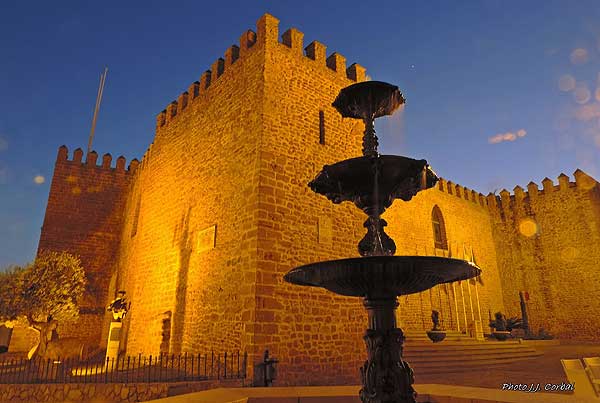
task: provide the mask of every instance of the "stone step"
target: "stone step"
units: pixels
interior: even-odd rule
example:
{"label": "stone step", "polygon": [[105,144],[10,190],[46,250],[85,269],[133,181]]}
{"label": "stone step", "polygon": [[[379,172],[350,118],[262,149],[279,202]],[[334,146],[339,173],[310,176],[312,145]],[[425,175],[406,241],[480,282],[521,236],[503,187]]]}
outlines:
{"label": "stone step", "polygon": [[[404,336],[413,336],[426,335],[427,330],[411,330],[409,331],[403,331]],[[446,334],[449,335],[456,335],[460,336],[469,337],[470,336],[466,333],[461,332],[454,330],[445,330]]]}
{"label": "stone step", "polygon": [[432,363],[438,363],[442,362],[445,363],[458,361],[465,362],[474,362],[480,360],[484,360],[507,359],[519,357],[538,357],[543,354],[535,351],[519,351],[495,352],[491,353],[486,351],[480,351],[482,352],[464,354],[459,352],[452,354],[419,355],[404,354],[403,357],[407,362]]}
{"label": "stone step", "polygon": [[467,360],[449,360],[427,361],[412,361],[406,360],[409,364],[417,366],[420,368],[431,368],[454,367],[465,367],[478,366],[496,363],[509,363],[516,360],[527,359],[534,358],[529,355],[513,355],[515,356],[501,357],[488,357],[474,358]]}
{"label": "stone step", "polygon": [[519,351],[528,350],[537,350],[533,347],[528,345],[518,344],[490,345],[488,343],[470,344],[446,343],[442,342],[428,345],[426,344],[420,344],[404,345],[404,352],[429,353],[434,353],[450,351],[463,351],[466,353],[474,351],[496,351],[515,350]]}
{"label": "stone step", "polygon": [[432,343],[431,341],[423,342],[405,342],[404,345],[405,350],[424,350],[428,351],[435,350],[460,349],[492,349],[513,348],[517,345],[517,348],[531,348],[531,347],[515,342],[473,342],[445,341],[445,340],[439,343]]}
{"label": "stone step", "polygon": [[472,362],[465,362],[459,365],[444,365],[441,363],[437,365],[431,365],[420,363],[413,363],[407,361],[411,367],[415,372],[416,376],[441,373],[462,372],[467,372],[484,368],[492,367],[509,364],[515,362],[531,359],[533,357],[512,357],[514,358],[488,360],[484,360]]}
{"label": "stone step", "polygon": [[[454,337],[450,336],[450,337],[446,336],[443,341],[444,342],[450,342],[448,341],[457,342],[473,342],[476,340],[471,339]],[[429,338],[425,337],[425,338],[411,339],[407,339],[406,338],[405,343],[433,343]]]}
{"label": "stone step", "polygon": [[[456,332],[446,332],[446,336],[445,340],[457,339],[458,340],[476,340],[468,335]],[[411,334],[404,334],[406,341],[425,340],[429,340],[429,339],[425,331],[417,333]]]}
{"label": "stone step", "polygon": [[439,343],[432,343],[424,332],[414,332],[415,337],[411,338],[409,333],[404,344],[404,358],[419,374],[428,374],[471,371],[487,367],[508,364],[513,362],[536,358],[542,355],[543,353],[515,339],[504,341],[488,340],[480,341],[458,332],[448,332],[445,340]]}

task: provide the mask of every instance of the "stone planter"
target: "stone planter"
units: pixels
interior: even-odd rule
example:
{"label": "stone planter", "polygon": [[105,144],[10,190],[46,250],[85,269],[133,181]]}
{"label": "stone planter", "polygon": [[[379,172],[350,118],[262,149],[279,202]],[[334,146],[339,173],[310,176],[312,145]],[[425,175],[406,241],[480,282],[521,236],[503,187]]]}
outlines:
{"label": "stone planter", "polygon": [[446,332],[444,331],[435,331],[431,330],[426,332],[430,340],[434,343],[440,342],[444,340],[446,336]]}
{"label": "stone planter", "polygon": [[492,337],[499,341],[503,341],[507,340],[511,335],[511,332],[507,331],[495,331],[491,333],[491,335]]}

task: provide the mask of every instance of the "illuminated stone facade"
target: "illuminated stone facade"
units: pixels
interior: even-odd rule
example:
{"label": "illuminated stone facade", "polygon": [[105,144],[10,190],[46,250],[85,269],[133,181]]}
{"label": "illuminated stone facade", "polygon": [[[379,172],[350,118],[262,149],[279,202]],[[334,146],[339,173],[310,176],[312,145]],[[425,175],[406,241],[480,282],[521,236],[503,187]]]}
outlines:
{"label": "illuminated stone facade", "polygon": [[[292,267],[316,261],[356,256],[365,216],[349,203],[334,205],[306,187],[323,165],[360,155],[362,121],[343,119],[330,105],[340,89],[365,78],[365,69],[355,63],[346,68],[346,59],[336,52],[326,57],[326,46],[316,41],[304,48],[302,33],[292,28],[279,37],[278,20],[267,14],[258,21],[256,33],[247,30],[233,47],[158,116],[155,139],[138,165],[135,159],[126,171],[124,159],[111,169],[109,156],[99,168],[92,152],[82,164],[80,149],[70,161],[65,147],[59,151],[39,249],[58,249],[80,254],[96,291],[86,306],[92,315],[114,297],[117,289],[126,289],[132,305],[125,327],[127,353],[247,351],[253,362],[259,361],[265,348],[280,360],[281,382],[289,384],[358,383],[357,369],[365,358],[362,337],[367,318],[360,301],[320,290],[289,285],[281,279]],[[488,314],[500,310],[510,315],[520,315],[518,291],[526,289],[531,297],[530,319],[534,329],[541,326],[560,337],[598,340],[599,319],[589,314],[600,311],[600,282],[594,275],[600,261],[600,185],[578,170],[573,184],[561,176],[558,187],[544,181],[544,190],[485,196],[443,180],[435,188],[421,193],[408,203],[397,201],[385,214],[389,233],[396,241],[398,254],[468,256],[473,252],[482,271],[483,284],[444,285],[422,293],[400,298],[399,320],[406,329],[429,329],[431,308],[439,310],[445,327],[465,330],[474,318],[486,324]],[[102,345],[109,323],[104,313],[103,320],[61,331],[68,334],[75,330]],[[436,204],[442,213],[447,249],[435,249],[431,212]],[[521,223],[524,217],[531,217],[536,224]]]}

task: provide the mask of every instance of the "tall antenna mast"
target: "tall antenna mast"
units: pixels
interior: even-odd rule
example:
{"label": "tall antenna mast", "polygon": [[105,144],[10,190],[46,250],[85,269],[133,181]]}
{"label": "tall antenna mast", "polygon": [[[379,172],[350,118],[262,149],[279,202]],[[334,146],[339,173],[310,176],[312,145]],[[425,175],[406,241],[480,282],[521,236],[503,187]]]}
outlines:
{"label": "tall antenna mast", "polygon": [[94,135],[97,118],[102,98],[104,86],[108,70],[106,66],[104,70],[100,77],[100,82],[96,102],[94,112],[90,134],[89,138],[87,151],[88,153],[92,151],[92,143]]}

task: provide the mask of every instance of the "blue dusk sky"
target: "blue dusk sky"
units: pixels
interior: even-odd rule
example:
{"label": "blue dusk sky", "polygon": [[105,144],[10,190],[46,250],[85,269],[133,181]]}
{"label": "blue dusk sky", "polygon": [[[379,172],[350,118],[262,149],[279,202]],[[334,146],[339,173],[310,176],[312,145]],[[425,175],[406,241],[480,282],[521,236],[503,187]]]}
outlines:
{"label": "blue dusk sky", "polygon": [[44,216],[57,149],[64,143],[71,153],[77,146],[86,149],[100,73],[106,65],[109,69],[93,147],[99,153],[140,159],[154,136],[155,116],[201,75],[247,28],[255,29],[256,20],[266,11],[280,19],[280,33],[293,26],[305,33],[305,45],[316,39],[346,57],[349,64],[356,62],[366,67],[370,78],[397,84],[408,101],[403,112],[377,122],[382,152],[427,159],[440,176],[483,193],[540,182],[545,176],[555,180],[563,172],[571,177],[577,167],[600,179],[600,4],[599,0],[557,1],[553,0],[409,1],[231,1],[22,1],[2,2],[0,16],[0,267],[28,262],[34,257]]}

